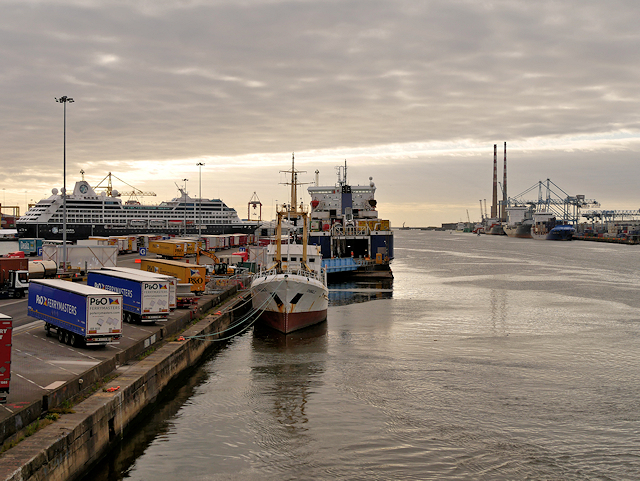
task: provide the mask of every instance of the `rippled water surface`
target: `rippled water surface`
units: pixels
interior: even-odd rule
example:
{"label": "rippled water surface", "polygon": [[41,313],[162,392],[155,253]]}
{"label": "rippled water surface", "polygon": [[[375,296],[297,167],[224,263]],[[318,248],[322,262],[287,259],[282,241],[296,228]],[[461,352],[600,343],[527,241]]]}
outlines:
{"label": "rippled water surface", "polygon": [[158,404],[153,415],[86,479],[194,480],[395,479],[617,479],[637,479],[640,472],[640,274],[640,247],[574,242],[567,243],[420,231],[397,232],[393,286],[348,284],[333,287],[328,323],[286,337],[256,328],[226,344],[209,358],[170,399]]}

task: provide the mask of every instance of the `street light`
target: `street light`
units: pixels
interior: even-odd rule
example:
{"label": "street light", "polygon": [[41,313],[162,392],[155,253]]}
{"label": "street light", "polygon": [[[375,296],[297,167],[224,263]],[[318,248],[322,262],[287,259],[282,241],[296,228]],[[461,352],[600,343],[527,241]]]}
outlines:
{"label": "street light", "polygon": [[199,168],[199,197],[198,201],[199,217],[199,225],[198,223],[199,228],[198,231],[199,239],[200,241],[201,235],[202,218],[201,201],[201,168],[206,164],[202,163],[198,163],[196,164]]}
{"label": "street light", "polygon": [[185,178],[183,180],[185,184],[184,185],[183,193],[184,203],[184,235],[186,238],[187,232],[187,211],[186,194],[187,190],[186,189],[186,182],[189,180]]}
{"label": "street light", "polygon": [[64,104],[64,108],[63,139],[63,186],[62,190],[63,202],[63,272],[66,272],[67,260],[67,248],[66,244],[67,238],[67,222],[66,199],[66,103],[74,103],[74,99],[66,96],[63,96],[59,98],[55,98],[56,102]]}

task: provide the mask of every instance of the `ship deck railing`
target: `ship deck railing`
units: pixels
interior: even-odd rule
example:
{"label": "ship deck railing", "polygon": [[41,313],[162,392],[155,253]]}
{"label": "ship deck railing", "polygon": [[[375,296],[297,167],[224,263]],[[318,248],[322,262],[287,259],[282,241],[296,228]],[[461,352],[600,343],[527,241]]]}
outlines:
{"label": "ship deck railing", "polygon": [[325,268],[320,272],[305,270],[307,269],[297,268],[288,267],[279,271],[275,268],[267,270],[260,270],[256,275],[256,277],[266,276],[264,277],[273,276],[279,274],[287,274],[303,276],[309,278],[317,280],[321,283],[326,284]]}

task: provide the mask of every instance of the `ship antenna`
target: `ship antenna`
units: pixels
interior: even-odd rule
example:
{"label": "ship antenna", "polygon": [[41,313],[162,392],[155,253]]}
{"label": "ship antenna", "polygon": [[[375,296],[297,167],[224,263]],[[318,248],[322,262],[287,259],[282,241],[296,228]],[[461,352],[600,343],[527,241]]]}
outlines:
{"label": "ship antenna", "polygon": [[344,185],[348,185],[347,182],[347,161],[345,158],[344,173]]}

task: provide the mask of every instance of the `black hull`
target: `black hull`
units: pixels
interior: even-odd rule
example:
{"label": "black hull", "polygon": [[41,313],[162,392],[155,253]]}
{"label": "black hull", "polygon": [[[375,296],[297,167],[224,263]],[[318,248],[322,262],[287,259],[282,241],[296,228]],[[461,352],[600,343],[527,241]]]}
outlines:
{"label": "black hull", "polygon": [[[180,236],[184,234],[184,228],[136,228],[132,227],[114,228],[107,228],[103,225],[77,225],[67,224],[67,241],[75,241],[95,236],[100,237],[151,234],[164,234]],[[48,240],[63,240],[62,225],[58,224],[17,224],[18,238],[40,238]],[[224,225],[213,225],[203,226],[201,230],[202,235],[239,234],[253,234],[258,225]],[[197,227],[187,227],[186,231],[189,236],[196,236],[200,233]]]}

